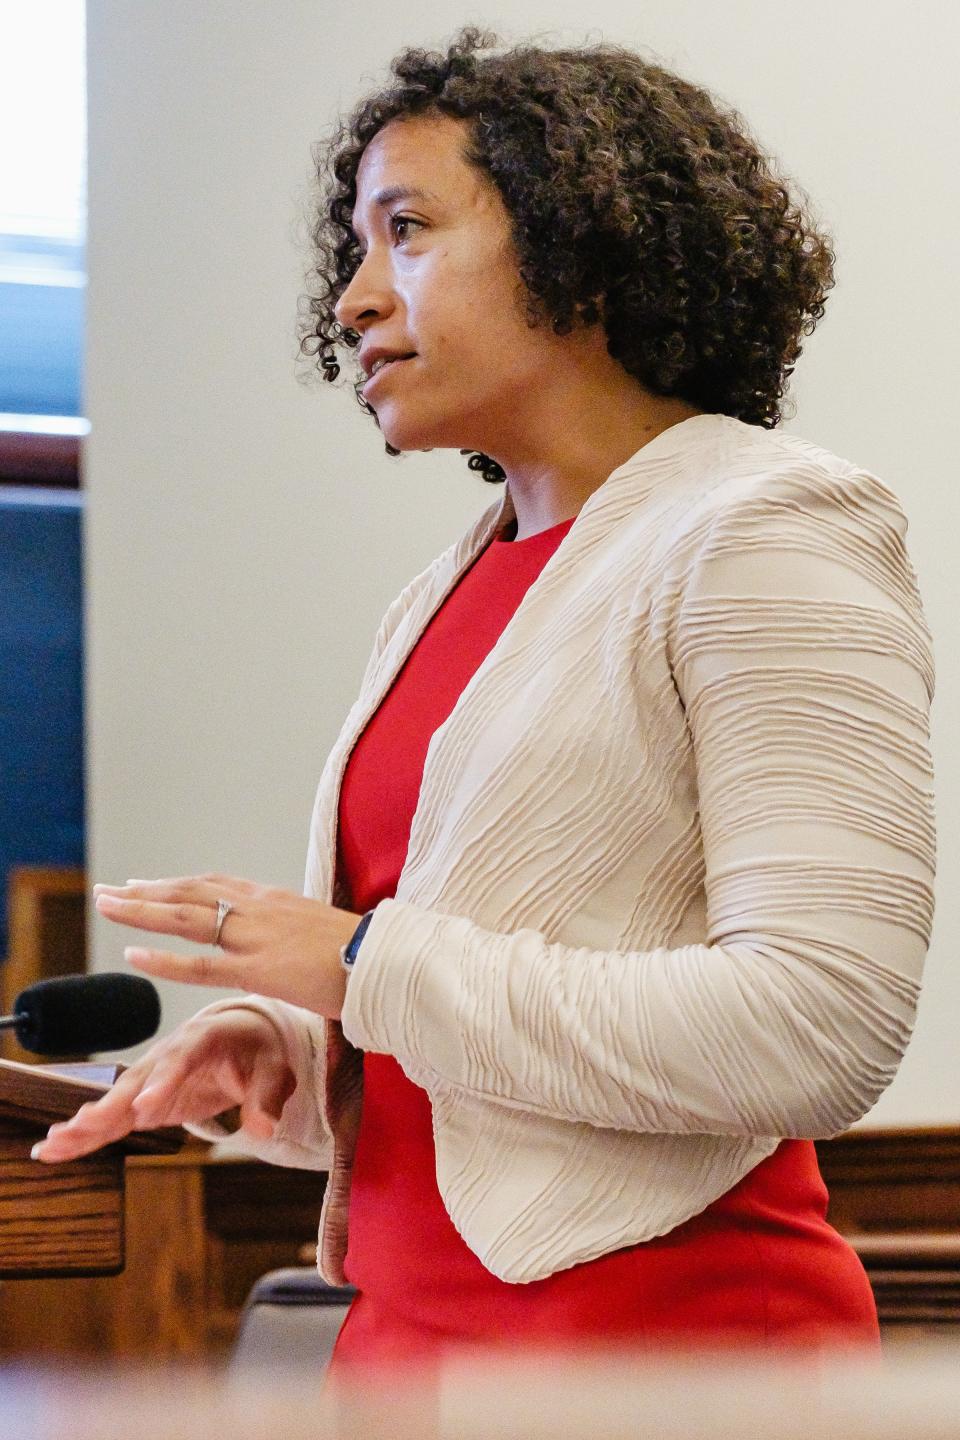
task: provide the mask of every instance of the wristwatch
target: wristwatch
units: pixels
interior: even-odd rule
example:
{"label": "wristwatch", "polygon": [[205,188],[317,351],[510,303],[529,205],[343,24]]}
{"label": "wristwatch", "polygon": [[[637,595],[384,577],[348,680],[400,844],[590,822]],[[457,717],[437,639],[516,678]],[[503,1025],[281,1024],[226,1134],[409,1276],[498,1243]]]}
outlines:
{"label": "wristwatch", "polygon": [[363,915],[350,939],[340,950],[340,958],[345,969],[352,971],[359,947],[374,914],[374,910],[369,910]]}

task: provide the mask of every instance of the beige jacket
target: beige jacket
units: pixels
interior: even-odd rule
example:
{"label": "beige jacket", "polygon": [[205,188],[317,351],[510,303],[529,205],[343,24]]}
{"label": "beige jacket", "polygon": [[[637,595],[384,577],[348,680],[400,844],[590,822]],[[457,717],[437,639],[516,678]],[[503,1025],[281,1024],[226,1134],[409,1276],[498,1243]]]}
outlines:
{"label": "beige jacket", "polygon": [[[697,415],[667,429],[611,474],[591,496],[430,744],[398,895],[379,904],[362,944],[339,1023],[260,997],[228,1002],[265,1010],[281,1026],[299,1079],[273,1140],[246,1148],[281,1164],[331,1169],[321,1220],[320,1271],[342,1284],[351,1170],[362,1102],[362,1049],[392,1054],[432,1101],[438,1186],[455,1227],[492,1274],[521,1284],[669,1231],[725,1193],[787,1137],[831,1137],[865,1114],[893,1079],[910,1037],[932,922],[935,838],[928,718],[935,683],[932,652],[897,497],[874,475],[804,440],[720,415]],[[466,533],[407,586],[385,614],[358,696],[321,775],[312,820],[304,893],[352,909],[335,869],[338,789],[350,751],[434,612],[478,553],[514,515],[508,488]]]}

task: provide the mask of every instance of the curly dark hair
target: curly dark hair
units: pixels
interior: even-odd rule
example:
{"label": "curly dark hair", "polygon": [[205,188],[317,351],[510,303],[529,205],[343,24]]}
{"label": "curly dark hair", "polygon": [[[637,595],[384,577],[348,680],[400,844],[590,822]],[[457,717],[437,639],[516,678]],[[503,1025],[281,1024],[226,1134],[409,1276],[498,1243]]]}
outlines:
{"label": "curly dark hair", "polygon": [[[499,46],[498,36],[469,25],[458,33],[445,53],[406,48],[391,64],[395,82],[364,99],[312,153],[323,195],[311,222],[311,293],[301,298],[300,355],[314,357],[326,381],[339,376],[338,347],[356,350],[361,336],[337,323],[333,309],[361,262],[352,224],[358,166],[368,142],[391,120],[434,113],[467,121],[465,158],[493,181],[511,220],[530,325],[549,323],[560,337],[580,323],[603,323],[610,355],[653,394],[680,398],[704,411],[724,413],[772,430],[781,420],[780,400],[801,350],[800,336],[812,334],[834,282],[832,239],[806,216],[760,150],[739,113],[721,105],[709,92],[615,44],[553,50],[522,44],[497,54],[480,53]],[[504,480],[504,470],[487,455],[462,450],[488,481]],[[361,395],[362,375],[354,385],[362,408],[375,414]]]}

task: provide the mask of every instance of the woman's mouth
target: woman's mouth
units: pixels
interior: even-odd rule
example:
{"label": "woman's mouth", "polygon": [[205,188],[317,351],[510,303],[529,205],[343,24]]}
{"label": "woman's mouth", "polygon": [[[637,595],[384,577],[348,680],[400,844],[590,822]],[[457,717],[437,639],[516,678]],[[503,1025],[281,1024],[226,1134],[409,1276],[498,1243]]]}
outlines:
{"label": "woman's mouth", "polygon": [[379,365],[367,380],[362,388],[364,396],[377,380],[385,374],[392,371],[400,364],[415,357],[415,353],[410,355],[397,357]]}

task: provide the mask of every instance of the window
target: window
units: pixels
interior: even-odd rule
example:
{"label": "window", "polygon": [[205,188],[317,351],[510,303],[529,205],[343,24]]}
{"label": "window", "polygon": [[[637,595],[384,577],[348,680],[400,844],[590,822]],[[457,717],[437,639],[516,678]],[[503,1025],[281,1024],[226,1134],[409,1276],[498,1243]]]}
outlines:
{"label": "window", "polygon": [[83,0],[26,0],[4,7],[0,27],[0,480],[76,485],[79,438],[90,428],[83,417],[82,366],[86,284],[86,198],[85,13]]}

